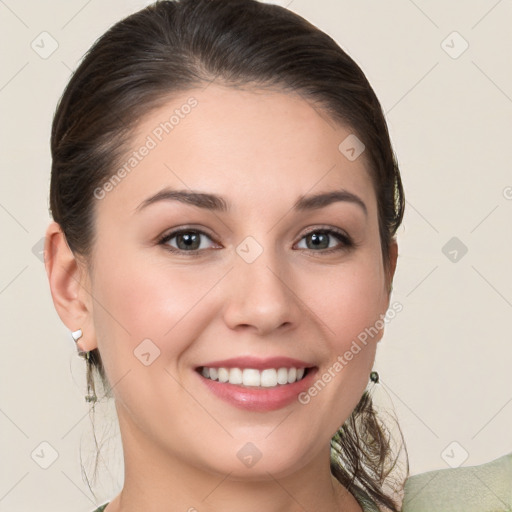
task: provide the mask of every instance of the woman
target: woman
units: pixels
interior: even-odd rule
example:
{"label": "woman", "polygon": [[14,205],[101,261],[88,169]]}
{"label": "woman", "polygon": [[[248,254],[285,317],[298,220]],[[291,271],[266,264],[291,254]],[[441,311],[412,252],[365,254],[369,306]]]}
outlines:
{"label": "woman", "polygon": [[97,511],[116,512],[179,510],[201,511],[398,510],[408,467],[402,475],[386,426],[375,416],[369,392],[379,377],[372,370],[377,344],[383,334],[397,258],[395,233],[403,218],[404,196],[398,168],[379,101],[359,67],[330,37],[287,9],[250,0],[187,0],[156,3],[116,24],[94,44],[68,84],[55,115],[52,131],[51,223],[46,235],[45,260],[55,307],[88,364],[89,401],[97,400],[94,371],[100,376],[107,396],[115,399],[124,452],[125,476],[123,492]]}

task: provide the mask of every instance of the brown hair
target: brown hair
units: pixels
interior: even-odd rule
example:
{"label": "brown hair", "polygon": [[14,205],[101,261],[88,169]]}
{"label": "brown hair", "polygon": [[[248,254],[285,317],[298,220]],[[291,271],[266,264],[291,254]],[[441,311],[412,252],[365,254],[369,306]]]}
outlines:
{"label": "brown hair", "polygon": [[[124,153],[128,150],[132,135],[143,116],[168,101],[170,96],[218,80],[227,86],[239,87],[247,85],[297,93],[324,110],[333,121],[348,125],[365,146],[365,156],[376,192],[382,253],[385,268],[389,268],[389,246],[402,220],[405,200],[399,170],[380,103],[361,69],[330,37],[298,15],[284,8],[251,0],[177,0],[157,2],[118,22],[94,43],[73,75],[60,100],[53,121],[51,139],[52,164],[50,198],[51,215],[61,226],[71,251],[87,261],[95,236],[95,190],[112,176]],[[374,501],[392,511],[398,511],[398,504],[383,489],[391,485],[389,477],[398,460],[391,457],[391,444],[386,427],[377,417],[369,393],[365,391],[356,409],[332,439],[331,469],[336,478],[350,491],[364,490]],[[95,349],[89,353],[87,379],[89,388],[95,390],[93,368],[99,373],[104,389],[109,387],[99,351]]]}

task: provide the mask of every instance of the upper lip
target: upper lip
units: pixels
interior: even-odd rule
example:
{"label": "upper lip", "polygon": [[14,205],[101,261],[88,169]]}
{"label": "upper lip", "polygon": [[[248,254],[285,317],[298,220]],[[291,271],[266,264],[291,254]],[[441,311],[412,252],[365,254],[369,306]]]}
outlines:
{"label": "upper lip", "polygon": [[220,360],[206,363],[198,367],[219,368],[247,368],[261,370],[271,368],[289,368],[293,367],[298,368],[309,368],[314,366],[313,364],[293,358],[285,357],[258,358],[251,356],[242,357]]}

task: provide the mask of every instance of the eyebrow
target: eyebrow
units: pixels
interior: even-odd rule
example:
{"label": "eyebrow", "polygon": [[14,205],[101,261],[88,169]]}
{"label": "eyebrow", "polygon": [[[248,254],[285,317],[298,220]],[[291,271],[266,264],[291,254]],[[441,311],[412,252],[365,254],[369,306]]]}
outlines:
{"label": "eyebrow", "polygon": [[[146,199],[137,207],[135,211],[139,211],[147,207],[152,204],[162,201],[177,201],[204,209],[221,212],[228,212],[230,208],[228,202],[222,197],[214,194],[199,192],[188,190],[177,190],[166,188]],[[292,209],[299,212],[320,209],[336,202],[348,202],[358,205],[367,216],[368,213],[366,205],[359,196],[346,190],[335,190],[335,191],[320,193],[308,196],[300,196],[294,205]]]}

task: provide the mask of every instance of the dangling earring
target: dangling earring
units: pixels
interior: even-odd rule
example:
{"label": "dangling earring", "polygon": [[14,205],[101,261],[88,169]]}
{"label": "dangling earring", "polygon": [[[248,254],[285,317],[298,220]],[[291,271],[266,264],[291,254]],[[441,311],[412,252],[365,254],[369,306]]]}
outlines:
{"label": "dangling earring", "polygon": [[379,375],[377,371],[372,371],[370,374],[370,380],[375,384],[379,382]]}
{"label": "dangling earring", "polygon": [[[91,384],[92,378],[90,362],[90,351],[86,351],[78,350],[78,355],[86,359],[87,363],[87,385],[89,394],[85,395],[85,399],[87,402],[91,402],[95,403],[97,401],[97,397],[94,388],[92,389],[93,393],[91,395]],[[83,334],[81,329],[72,332],[71,335],[76,344],[80,338],[82,338]]]}
{"label": "dangling earring", "polygon": [[[85,394],[85,401],[87,402],[91,402],[95,403],[97,401],[97,397],[94,390],[93,391],[92,395],[89,390],[89,392],[86,396]],[[90,390],[90,387],[87,388]]]}

